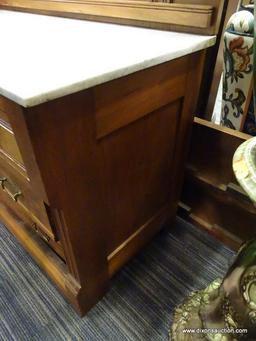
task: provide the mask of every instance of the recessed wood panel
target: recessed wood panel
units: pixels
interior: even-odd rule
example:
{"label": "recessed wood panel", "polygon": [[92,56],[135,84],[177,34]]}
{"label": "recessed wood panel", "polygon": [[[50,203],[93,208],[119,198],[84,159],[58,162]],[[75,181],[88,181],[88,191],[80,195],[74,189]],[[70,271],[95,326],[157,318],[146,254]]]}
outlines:
{"label": "recessed wood panel", "polygon": [[181,101],[176,101],[165,106],[151,113],[139,120],[109,135],[101,140],[105,154],[109,156],[105,159],[105,177],[110,180],[106,183],[108,196],[107,201],[109,208],[110,220],[112,223],[112,236],[108,240],[108,253],[111,253],[119,245],[123,242],[148,220],[149,220],[163,208],[170,199],[170,195],[172,191],[172,173],[174,158],[174,152],[177,130],[181,108]]}

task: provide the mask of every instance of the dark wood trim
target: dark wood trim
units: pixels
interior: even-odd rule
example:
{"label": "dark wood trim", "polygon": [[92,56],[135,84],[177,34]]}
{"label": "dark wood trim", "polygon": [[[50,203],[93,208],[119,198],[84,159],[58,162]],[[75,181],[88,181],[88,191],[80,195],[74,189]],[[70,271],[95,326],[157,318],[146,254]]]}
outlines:
{"label": "dark wood trim", "polygon": [[[50,0],[0,0],[0,8],[32,12],[60,16],[65,16],[90,20],[113,22],[166,29],[174,29],[178,27],[191,33],[195,29],[199,29],[202,34],[215,34],[218,30],[218,14],[222,9],[222,0],[215,1],[213,0],[208,4],[205,5],[203,1],[200,1],[196,4],[191,4],[144,1],[112,0],[85,0],[81,1],[69,0],[62,1]],[[211,3],[218,3],[215,7]]]}

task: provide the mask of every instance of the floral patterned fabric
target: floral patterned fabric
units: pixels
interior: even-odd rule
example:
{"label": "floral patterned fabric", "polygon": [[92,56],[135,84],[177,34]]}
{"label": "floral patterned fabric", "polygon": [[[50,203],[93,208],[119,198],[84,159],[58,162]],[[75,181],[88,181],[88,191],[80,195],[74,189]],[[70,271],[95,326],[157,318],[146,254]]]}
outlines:
{"label": "floral patterned fabric", "polygon": [[190,294],[183,303],[176,308],[170,332],[170,341],[250,341],[256,341],[256,240],[252,240],[242,245],[232,265],[231,265],[223,279],[217,279],[213,282],[205,289]]}
{"label": "floral patterned fabric", "polygon": [[240,130],[243,128],[250,100],[253,71],[253,43],[254,17],[252,13],[246,10],[244,10],[233,14],[227,25],[226,31],[224,35],[224,62],[223,85],[222,117],[221,124],[230,128]]}

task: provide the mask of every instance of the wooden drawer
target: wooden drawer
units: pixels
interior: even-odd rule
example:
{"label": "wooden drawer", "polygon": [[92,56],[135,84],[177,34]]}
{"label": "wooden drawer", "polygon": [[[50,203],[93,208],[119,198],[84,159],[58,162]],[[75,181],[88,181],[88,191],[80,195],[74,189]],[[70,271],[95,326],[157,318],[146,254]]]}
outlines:
{"label": "wooden drawer", "polygon": [[17,109],[17,105],[13,102],[6,98],[0,95],[0,122],[4,123],[4,125],[10,128],[12,128],[11,127],[8,115],[12,114]]}
{"label": "wooden drawer", "polygon": [[17,110],[17,105],[13,102],[2,96],[0,96],[0,150],[9,158],[16,163],[17,163],[24,168],[24,164],[18,145],[14,134],[11,126],[9,116],[14,115]]}
{"label": "wooden drawer", "polygon": [[42,233],[48,238],[55,240],[57,239],[55,234],[50,224],[48,216],[46,211],[46,207],[44,203],[37,195],[33,190],[30,183],[29,179],[20,173],[8,163],[8,159],[0,152],[0,191],[4,193],[5,197],[9,199],[13,203],[17,206],[21,207],[35,222]]}
{"label": "wooden drawer", "polygon": [[0,111],[1,111],[5,113],[10,113],[12,110],[12,108],[15,104],[6,98],[0,95]]}
{"label": "wooden drawer", "polygon": [[0,120],[0,149],[4,155],[5,154],[8,157],[12,159],[16,162],[23,165],[23,161],[14,134],[9,125],[6,124],[5,121]]}
{"label": "wooden drawer", "polygon": [[8,115],[12,115],[15,111],[16,109],[15,104],[2,96],[0,96],[0,149],[2,152],[4,154],[15,162],[23,166],[24,164],[20,151],[18,146],[12,129],[10,123]]}
{"label": "wooden drawer", "polygon": [[[13,102],[0,95],[0,198],[24,223],[35,231],[63,258],[65,258],[62,246],[57,234],[49,220],[53,220],[50,214],[50,208],[44,202],[37,189],[32,186],[26,170],[14,132],[12,128],[12,119],[19,114],[20,108]],[[16,132],[21,133],[23,128],[20,124],[16,122]]]}
{"label": "wooden drawer", "polygon": [[6,126],[10,127],[9,121],[7,113],[0,109],[0,122],[2,121]]}
{"label": "wooden drawer", "polygon": [[[11,200],[6,196],[5,192],[0,190],[0,212],[1,220],[10,230],[12,233],[14,232],[12,228],[10,229],[10,217],[18,222],[17,229],[17,234],[22,233],[22,227],[25,225],[27,229],[30,236],[32,235],[36,238],[40,237],[40,239],[47,243],[45,251],[51,248],[65,261],[65,257],[64,252],[62,245],[60,241],[56,242],[54,240],[47,238],[45,234],[42,234],[39,228],[37,223],[35,223],[35,219],[24,210],[21,206],[16,204],[15,202]],[[29,246],[33,245],[33,251],[36,255],[39,251],[36,247],[36,245],[31,244],[31,240],[27,239],[26,238],[26,242]],[[3,216],[3,206],[5,212],[9,211],[8,215],[4,214]]]}

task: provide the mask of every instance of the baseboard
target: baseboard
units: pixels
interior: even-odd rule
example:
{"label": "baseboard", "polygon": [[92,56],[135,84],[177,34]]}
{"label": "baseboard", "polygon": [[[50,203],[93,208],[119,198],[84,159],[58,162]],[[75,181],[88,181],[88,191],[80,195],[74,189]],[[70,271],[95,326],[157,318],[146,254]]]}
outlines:
{"label": "baseboard", "polygon": [[126,263],[145,245],[150,241],[155,234],[165,226],[170,219],[170,218],[174,216],[175,210],[175,206],[166,205],[161,209],[152,217],[144,224],[136,230],[136,231],[108,256],[109,272],[111,278],[125,263]]}

